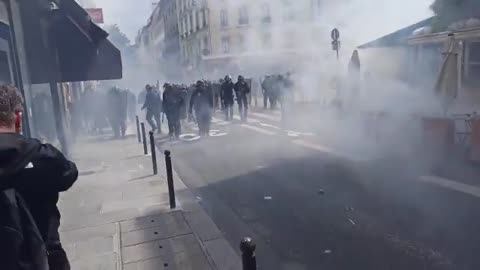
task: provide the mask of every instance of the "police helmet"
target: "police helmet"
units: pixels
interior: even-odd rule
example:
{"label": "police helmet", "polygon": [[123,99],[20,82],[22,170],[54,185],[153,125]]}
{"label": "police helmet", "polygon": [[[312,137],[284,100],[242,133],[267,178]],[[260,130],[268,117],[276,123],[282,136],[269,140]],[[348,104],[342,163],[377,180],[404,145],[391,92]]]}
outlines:
{"label": "police helmet", "polygon": [[233,78],[229,75],[226,75],[224,79],[226,81],[231,81],[232,79]]}
{"label": "police helmet", "polygon": [[245,78],[241,75],[238,76],[238,81],[243,81],[244,79]]}

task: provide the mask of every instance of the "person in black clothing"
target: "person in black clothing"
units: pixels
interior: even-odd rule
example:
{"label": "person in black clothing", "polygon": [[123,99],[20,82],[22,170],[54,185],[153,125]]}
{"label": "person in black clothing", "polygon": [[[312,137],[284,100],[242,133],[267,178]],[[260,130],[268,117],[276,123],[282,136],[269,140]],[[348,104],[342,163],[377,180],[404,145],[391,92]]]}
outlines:
{"label": "person in black clothing", "polygon": [[108,91],[108,118],[114,132],[114,138],[120,138],[120,136],[125,137],[126,133],[126,125],[128,106],[128,94],[125,90],[119,89],[118,87],[114,87]]}
{"label": "person in black clothing", "polygon": [[248,95],[250,92],[250,87],[246,81],[245,80],[243,76],[238,76],[238,78],[237,82],[234,86],[234,88],[237,100],[239,107],[239,111],[241,119],[243,122],[247,121],[248,111]]}
{"label": "person in black clothing", "polygon": [[[161,134],[161,122],[162,102],[161,97],[159,91],[155,90],[151,85],[146,85],[146,91],[147,91],[144,104],[142,110],[147,109],[146,118],[147,122],[149,123],[153,131],[158,129],[158,133]],[[152,121],[154,117],[155,121]]]}
{"label": "person in black clothing", "polygon": [[171,85],[165,82],[164,86],[163,99],[163,109],[166,115],[168,123],[169,131],[169,135],[172,139],[174,136],[178,139],[181,134],[181,126],[180,119],[181,109],[184,103],[183,93],[180,89],[176,89]]}
{"label": "person in black clothing", "polygon": [[[7,213],[0,207],[0,219],[3,224],[8,223],[7,227],[10,231],[10,236],[16,236],[0,240],[0,261],[2,270],[24,269],[43,270],[66,270],[70,269],[69,261],[61,244],[58,230],[60,225],[60,215],[57,205],[59,193],[68,190],[77,179],[78,173],[75,163],[66,159],[62,153],[50,144],[42,144],[39,140],[27,138],[18,133],[20,120],[22,108],[22,99],[15,87],[0,85],[0,192],[6,192],[12,189],[24,199],[20,202],[25,202],[29,211],[35,222],[29,228],[25,228],[20,216],[18,220],[5,220],[5,217],[12,217],[11,212]],[[34,250],[39,246],[31,246],[32,240],[24,238],[29,231],[38,230],[47,249]],[[19,261],[29,260],[35,267],[29,268],[24,265],[19,265]],[[29,258],[14,258],[19,255],[26,252],[30,252]],[[5,235],[5,227],[1,227],[2,235]],[[46,257],[48,261],[48,266],[43,265]]]}
{"label": "person in black clothing", "polygon": [[224,105],[224,109],[226,117],[226,121],[231,121],[233,118],[233,114],[234,94],[234,84],[231,77],[232,76],[226,75],[224,81],[221,86],[221,90],[222,102]]}
{"label": "person in black clothing", "polygon": [[198,124],[200,136],[209,136],[211,122],[213,109],[213,94],[210,88],[206,86],[205,82],[201,81],[197,81],[195,88],[190,99],[189,113],[192,114],[193,108],[195,109],[195,116]]}

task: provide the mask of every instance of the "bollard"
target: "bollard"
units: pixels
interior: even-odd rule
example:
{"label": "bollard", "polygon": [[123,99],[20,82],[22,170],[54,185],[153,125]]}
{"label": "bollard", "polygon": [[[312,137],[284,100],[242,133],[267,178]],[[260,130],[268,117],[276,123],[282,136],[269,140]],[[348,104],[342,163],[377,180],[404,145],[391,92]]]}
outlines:
{"label": "bollard", "polygon": [[146,139],[145,126],[143,122],[141,124],[142,140],[143,140],[144,154],[147,155],[148,153],[147,143]]}
{"label": "bollard", "polygon": [[153,172],[154,175],[157,175],[158,173],[157,159],[156,154],[156,150],[154,136],[154,132],[152,131],[150,131],[149,134],[152,158]]}
{"label": "bollard", "polygon": [[138,142],[141,143],[141,137],[140,128],[140,124],[138,115],[136,116],[136,120],[137,134]]}
{"label": "bollard", "polygon": [[167,177],[168,188],[169,194],[170,204],[170,208],[172,209],[176,208],[176,203],[174,187],[173,176],[172,166],[171,157],[171,152],[167,150],[163,153],[165,154],[165,158]]}
{"label": "bollard", "polygon": [[240,244],[240,248],[242,255],[242,260],[243,270],[255,270],[257,269],[256,258],[255,253],[256,245],[252,239],[248,237],[247,237],[242,240]]}

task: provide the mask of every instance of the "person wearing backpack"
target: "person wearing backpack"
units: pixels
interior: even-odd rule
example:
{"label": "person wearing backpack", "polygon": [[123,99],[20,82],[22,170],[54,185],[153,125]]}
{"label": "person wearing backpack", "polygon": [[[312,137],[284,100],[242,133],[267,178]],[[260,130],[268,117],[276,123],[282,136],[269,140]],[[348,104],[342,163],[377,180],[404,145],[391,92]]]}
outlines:
{"label": "person wearing backpack", "polygon": [[57,205],[59,193],[68,190],[74,183],[79,175],[75,163],[66,159],[62,153],[50,144],[43,144],[38,140],[24,137],[19,133],[23,99],[14,86],[0,85],[0,247],[0,269],[5,270],[66,270],[70,269],[69,261],[61,244],[58,229],[60,225],[60,215]]}

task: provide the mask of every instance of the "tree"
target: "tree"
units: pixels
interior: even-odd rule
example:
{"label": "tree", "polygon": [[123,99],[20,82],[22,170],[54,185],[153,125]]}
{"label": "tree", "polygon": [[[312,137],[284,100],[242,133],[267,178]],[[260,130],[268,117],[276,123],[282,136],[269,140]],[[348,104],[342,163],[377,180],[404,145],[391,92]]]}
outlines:
{"label": "tree", "polygon": [[122,51],[130,47],[130,41],[126,35],[122,32],[118,26],[119,25],[113,24],[115,25],[110,25],[105,27],[105,31],[110,34],[109,35],[108,39],[119,49]]}
{"label": "tree", "polygon": [[460,20],[474,17],[476,18],[480,17],[480,0],[435,0],[431,6],[431,8],[437,16],[433,24],[433,29],[435,32],[439,31],[443,31],[452,23]]}

